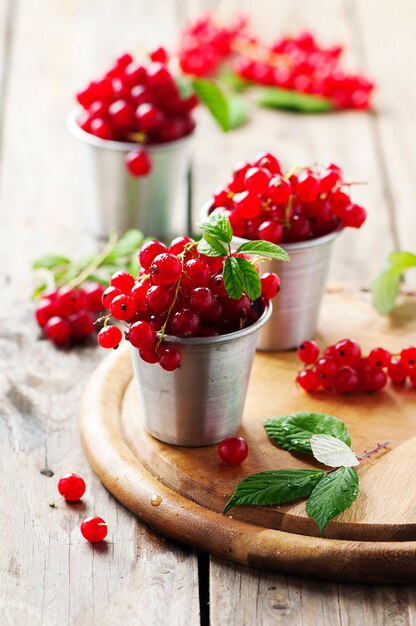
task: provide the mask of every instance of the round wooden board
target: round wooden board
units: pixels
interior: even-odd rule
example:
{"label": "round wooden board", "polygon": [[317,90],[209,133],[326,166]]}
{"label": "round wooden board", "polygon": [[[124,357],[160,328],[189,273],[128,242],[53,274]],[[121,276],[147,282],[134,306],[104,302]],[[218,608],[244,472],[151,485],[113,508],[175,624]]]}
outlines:
{"label": "round wooden board", "polygon": [[[81,414],[81,439],[88,459],[104,484],[114,496],[146,522],[164,534],[220,557],[252,566],[315,578],[367,582],[416,582],[416,489],[413,484],[416,468],[416,390],[409,387],[389,387],[374,396],[365,394],[344,398],[322,391],[310,396],[299,390],[293,382],[300,363],[294,353],[256,353],[241,433],[248,440],[250,455],[240,467],[227,467],[219,461],[215,446],[204,448],[182,448],[161,443],[146,433],[141,424],[140,409],[128,351],[123,349],[107,358],[94,373],[85,392]],[[277,507],[236,507],[225,516],[220,513],[239,480],[253,473],[270,469],[314,467],[313,460],[302,455],[293,455],[270,445],[262,425],[264,418],[303,410],[327,412],[344,420],[350,430],[353,449],[358,453],[382,440],[392,442],[388,450],[360,467],[360,494],[353,506],[330,523],[323,538],[319,538],[316,525],[306,514],[304,502]],[[355,337],[366,351],[379,344],[396,352],[416,338],[416,299],[408,298],[391,318],[381,318],[372,309],[367,295],[338,292],[326,293],[321,319],[319,343],[324,346],[345,336]],[[159,507],[151,503],[155,495],[161,497]]]}

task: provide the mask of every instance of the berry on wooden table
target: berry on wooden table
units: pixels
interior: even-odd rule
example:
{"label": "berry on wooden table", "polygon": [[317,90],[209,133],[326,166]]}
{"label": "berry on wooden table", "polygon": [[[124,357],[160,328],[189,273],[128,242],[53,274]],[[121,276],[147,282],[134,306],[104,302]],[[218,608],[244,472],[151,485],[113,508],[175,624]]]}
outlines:
{"label": "berry on wooden table", "polygon": [[67,473],[60,478],[58,482],[58,490],[61,495],[68,501],[77,501],[81,499],[85,492],[86,488],[84,479],[80,476],[74,473]]}
{"label": "berry on wooden table", "polygon": [[319,347],[315,341],[304,341],[299,347],[297,351],[298,356],[300,360],[306,364],[310,364],[315,362],[320,354]]}
{"label": "berry on wooden table", "polygon": [[244,438],[236,436],[231,436],[226,438],[218,444],[217,450],[221,461],[228,465],[239,465],[248,457],[248,446]]}
{"label": "berry on wooden table", "polygon": [[104,520],[100,517],[96,516],[88,516],[81,524],[80,529],[81,533],[85,539],[92,543],[96,543],[104,540],[107,535],[108,529],[107,525]]}

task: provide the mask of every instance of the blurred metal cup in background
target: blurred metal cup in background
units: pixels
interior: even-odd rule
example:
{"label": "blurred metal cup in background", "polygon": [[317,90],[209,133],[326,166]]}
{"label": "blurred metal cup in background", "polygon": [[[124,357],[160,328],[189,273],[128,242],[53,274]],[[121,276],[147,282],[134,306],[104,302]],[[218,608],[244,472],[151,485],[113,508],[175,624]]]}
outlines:
{"label": "blurred metal cup in background", "polygon": [[86,197],[86,223],[89,233],[98,238],[108,238],[112,232],[122,233],[131,228],[137,228],[147,236],[168,240],[191,231],[190,174],[191,170],[193,133],[174,142],[155,145],[146,145],[145,148],[152,161],[152,169],[149,175],[142,177],[134,177],[129,174],[125,165],[126,154],[135,149],[140,149],[140,144],[103,140],[81,129],[77,122],[79,109],[75,108],[67,117],[68,130],[83,143],[84,160],[82,164]]}
{"label": "blurred metal cup in background", "polygon": [[185,339],[166,335],[165,344],[177,347],[182,353],[182,363],[180,368],[172,372],[165,371],[158,364],[149,364],[141,359],[137,349],[132,348],[132,360],[140,398],[140,407],[145,427],[151,435],[164,442],[182,446],[206,446],[214,444],[235,433],[240,426],[257,341],[260,329],[269,320],[273,307],[269,303],[261,317],[252,325],[240,331],[215,337],[189,338]]}

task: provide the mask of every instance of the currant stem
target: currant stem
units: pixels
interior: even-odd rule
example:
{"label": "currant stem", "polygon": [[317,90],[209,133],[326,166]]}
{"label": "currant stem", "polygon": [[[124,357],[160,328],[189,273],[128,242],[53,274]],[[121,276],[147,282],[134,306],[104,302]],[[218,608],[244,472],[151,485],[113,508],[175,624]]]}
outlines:
{"label": "currant stem", "polygon": [[386,441],[382,443],[377,443],[377,446],[368,451],[365,450],[361,455],[356,458],[360,461],[366,458],[370,458],[374,455],[376,454],[383,449],[387,449],[390,443],[389,441]]}
{"label": "currant stem", "polygon": [[118,238],[116,233],[112,233],[106,245],[100,253],[83,269],[79,275],[68,282],[67,285],[72,288],[76,287],[86,281],[91,273],[98,268],[107,257],[114,248],[117,242]]}

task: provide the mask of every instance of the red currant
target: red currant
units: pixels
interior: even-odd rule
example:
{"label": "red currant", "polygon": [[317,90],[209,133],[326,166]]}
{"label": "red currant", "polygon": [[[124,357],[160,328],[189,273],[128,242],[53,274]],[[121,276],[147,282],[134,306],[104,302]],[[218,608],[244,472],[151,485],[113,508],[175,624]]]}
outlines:
{"label": "red currant", "polygon": [[199,259],[191,259],[185,263],[183,268],[182,285],[189,287],[204,287],[208,285],[211,277],[211,271],[209,266],[203,261]]}
{"label": "red currant", "polygon": [[151,161],[146,151],[142,150],[134,150],[127,153],[126,158],[126,165],[129,172],[132,176],[137,177],[146,176],[151,173],[152,165]]}
{"label": "red currant", "polygon": [[146,321],[137,321],[130,326],[128,333],[127,338],[133,346],[139,349],[143,349],[152,347],[155,343],[156,339],[156,335],[155,330],[152,324]]}
{"label": "red currant", "polygon": [[100,541],[104,540],[107,535],[108,529],[107,525],[101,517],[95,516],[88,516],[82,523],[80,527],[81,533],[85,539],[92,543],[100,542]]}
{"label": "red currant", "polygon": [[402,364],[408,371],[416,368],[416,347],[411,346],[402,350],[400,356],[400,360]]}
{"label": "red currant", "polygon": [[127,272],[122,270],[120,270],[112,275],[110,283],[111,286],[119,289],[121,293],[129,295],[135,284],[135,280],[133,276]]}
{"label": "red currant", "polygon": [[334,377],[333,384],[334,388],[338,393],[343,394],[349,394],[353,393],[358,390],[360,381],[359,380],[359,376],[356,370],[351,367],[347,366],[342,366],[336,373]]}
{"label": "red currant", "polygon": [[91,334],[94,330],[94,319],[88,311],[80,311],[69,316],[68,321],[70,325],[70,333],[72,338],[77,339],[82,339]]}
{"label": "red currant", "polygon": [[161,285],[156,285],[151,287],[147,292],[146,297],[146,302],[147,306],[152,313],[159,315],[165,313],[169,308],[173,301],[174,294],[170,291],[165,286]]}
{"label": "red currant", "polygon": [[58,308],[55,302],[45,299],[41,300],[37,307],[35,314],[36,319],[39,326],[44,327],[48,320],[52,317],[58,314]]}
{"label": "red currant", "polygon": [[99,331],[98,335],[98,339],[99,345],[103,348],[110,349],[114,349],[118,347],[122,339],[122,331],[118,327],[109,325],[104,327]]}
{"label": "red currant", "polygon": [[300,199],[305,202],[313,202],[317,198],[319,190],[319,180],[313,175],[306,172],[299,175],[297,182],[296,188],[296,192]]}
{"label": "red currant", "polygon": [[284,231],[283,225],[275,221],[270,221],[268,220],[261,223],[258,229],[257,234],[258,238],[273,243],[278,244],[283,239]]}
{"label": "red currant", "polygon": [[163,124],[164,118],[162,111],[153,105],[149,103],[144,103],[139,105],[135,112],[135,116],[138,127],[141,131],[145,133],[149,133],[155,130]]}
{"label": "red currant", "polygon": [[389,366],[392,360],[392,356],[390,352],[382,348],[374,348],[369,354],[368,358],[369,362],[373,367],[384,368]]}
{"label": "red currant", "polygon": [[139,350],[139,354],[141,359],[148,363],[149,363],[153,364],[158,362],[159,360],[159,356],[157,352],[156,351],[155,346],[150,346],[152,347],[143,348]]}
{"label": "red currant", "polygon": [[172,254],[177,255],[181,254],[185,249],[185,248],[188,244],[193,243],[193,239],[192,239],[188,237],[184,236],[182,237],[178,237],[173,240],[170,245],[169,250]]}
{"label": "red currant", "polygon": [[162,285],[171,285],[177,282],[182,272],[182,264],[178,257],[170,253],[162,253],[155,257],[152,262],[150,269],[151,276],[155,284]]}
{"label": "red currant", "polygon": [[71,333],[70,328],[69,322],[61,317],[57,316],[52,316],[47,322],[44,327],[44,330],[47,337],[57,345],[63,345],[69,341]]}
{"label": "red currant", "polygon": [[96,283],[86,283],[83,287],[84,292],[86,299],[86,306],[89,311],[96,313],[100,312],[102,309],[102,298],[104,291],[103,286]]}
{"label": "red currant", "polygon": [[206,287],[199,287],[194,289],[190,292],[189,299],[189,303],[192,309],[193,309],[199,313],[203,313],[211,308],[213,301],[213,295],[211,291]]}
{"label": "red currant", "polygon": [[112,316],[121,321],[125,321],[129,320],[133,317],[137,310],[136,304],[134,299],[130,296],[122,294],[123,295],[116,296],[112,301],[110,307],[110,311]]}
{"label": "red currant", "polygon": [[268,299],[272,299],[276,296],[280,289],[280,280],[278,274],[268,272],[262,275],[260,280],[261,282],[261,297]]}
{"label": "red currant", "polygon": [[245,191],[235,195],[234,200],[237,213],[243,218],[248,219],[252,219],[259,216],[261,209],[261,202],[257,194],[249,191]]}
{"label": "red currant", "polygon": [[338,342],[335,346],[334,357],[335,361],[339,367],[344,366],[356,367],[359,363],[361,358],[361,350],[359,345],[354,341],[350,339],[345,339]]}
{"label": "red currant", "polygon": [[218,454],[221,460],[228,465],[239,465],[248,457],[248,446],[244,438],[236,436],[232,436],[225,439],[219,443],[217,448]]}
{"label": "red currant", "polygon": [[244,180],[245,186],[248,191],[253,192],[259,195],[265,194],[268,189],[268,187],[271,177],[271,173],[266,169],[257,167],[249,168],[245,174]]}
{"label": "red currant", "polygon": [[284,178],[280,176],[275,176],[269,181],[268,190],[271,199],[274,203],[279,204],[286,206],[289,201],[290,197],[292,193],[292,187],[289,181]]}
{"label": "red currant", "polygon": [[400,384],[405,382],[408,374],[408,370],[403,364],[400,359],[393,359],[388,367],[388,375],[393,384]]}
{"label": "red currant", "polygon": [[119,289],[110,286],[103,292],[102,297],[102,303],[104,307],[108,310],[110,310],[112,301],[118,296],[122,295],[122,293]]}
{"label": "red currant", "polygon": [[373,392],[381,390],[387,383],[387,375],[384,370],[377,366],[375,367],[371,365],[367,365],[361,369],[359,373],[360,385],[363,391]]}
{"label": "red currant", "polygon": [[168,371],[172,371],[179,368],[181,364],[181,354],[177,348],[168,346],[161,346],[159,350],[159,363],[164,370]]}
{"label": "red currant", "polygon": [[179,337],[189,337],[196,336],[198,333],[200,325],[200,319],[198,315],[193,311],[189,309],[182,309],[174,314],[171,320],[171,328],[174,334]]}
{"label": "red currant", "polygon": [[298,383],[305,391],[310,392],[317,390],[321,385],[321,381],[317,372],[315,369],[306,369],[299,372],[296,380]]}
{"label": "red currant", "polygon": [[304,341],[299,347],[297,351],[297,355],[302,362],[306,364],[310,364],[315,363],[319,356],[320,351],[319,347],[315,341]]}
{"label": "red currant", "polygon": [[139,260],[140,264],[145,270],[149,270],[152,263],[155,257],[164,252],[168,251],[167,247],[161,242],[156,240],[152,240],[145,243],[142,247],[139,253]]}
{"label": "red currant", "polygon": [[74,473],[67,473],[60,478],[58,482],[58,490],[61,495],[68,501],[77,501],[81,499],[84,494],[86,489],[86,485],[84,479],[80,476]]}

